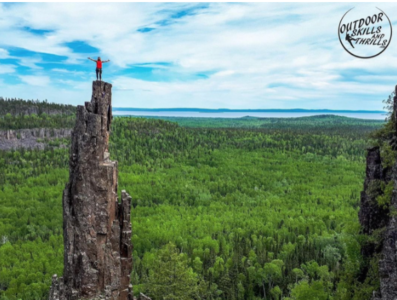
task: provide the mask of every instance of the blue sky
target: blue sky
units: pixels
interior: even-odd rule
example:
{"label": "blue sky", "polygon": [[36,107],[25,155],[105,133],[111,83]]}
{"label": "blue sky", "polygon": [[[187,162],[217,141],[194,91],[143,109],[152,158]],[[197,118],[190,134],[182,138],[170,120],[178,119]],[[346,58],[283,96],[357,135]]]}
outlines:
{"label": "blue sky", "polygon": [[392,40],[388,49],[376,58],[364,60],[349,55],[340,45],[337,34],[338,24],[343,14],[352,7],[379,7],[386,12],[397,30],[397,4],[386,3],[197,3],[0,3],[0,96],[45,100],[76,105],[90,100],[92,82],[95,78],[95,64],[87,59],[88,56],[112,60],[104,66],[103,79],[113,84],[113,107],[162,108],[183,107],[218,108],[284,108],[378,110],[383,108],[382,101],[392,92],[397,81],[397,36]]}

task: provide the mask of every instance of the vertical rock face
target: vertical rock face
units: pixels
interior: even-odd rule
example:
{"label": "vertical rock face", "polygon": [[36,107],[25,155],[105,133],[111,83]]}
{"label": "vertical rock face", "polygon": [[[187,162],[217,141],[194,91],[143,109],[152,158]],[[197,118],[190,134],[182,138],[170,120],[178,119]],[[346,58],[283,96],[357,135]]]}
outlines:
{"label": "vertical rock face", "polygon": [[372,234],[373,231],[386,225],[387,221],[387,212],[378,206],[375,195],[378,194],[376,189],[379,189],[377,182],[385,181],[379,147],[375,147],[368,149],[366,161],[366,176],[364,184],[364,190],[361,194],[361,202],[359,214],[359,220],[364,234]]}
{"label": "vertical rock face", "polygon": [[[382,240],[378,245],[372,244],[365,244],[362,249],[363,256],[369,258],[375,254],[380,254],[379,266],[380,292],[374,292],[373,300],[397,300],[397,216],[395,212],[397,212],[397,164],[387,170],[383,169],[381,156],[379,147],[375,147],[368,150],[367,159],[366,176],[364,186],[364,190],[361,194],[361,203],[360,207],[359,218],[362,228],[364,234],[371,235],[376,229],[382,229]],[[376,201],[376,197],[381,194],[380,183],[388,184],[391,180],[393,184],[393,191],[391,197],[389,206],[384,208],[380,207]],[[393,136],[389,142],[393,150],[397,150],[397,124],[393,124],[394,132]],[[394,123],[397,119],[397,97],[395,95],[393,109]]]}
{"label": "vertical rock face", "polygon": [[[397,208],[397,162],[391,172],[391,179],[393,182],[393,190],[389,210],[389,218],[384,236],[381,258],[379,262],[380,290],[381,298],[383,300],[393,300],[397,299],[397,214],[396,216]],[[396,149],[397,127],[397,124],[394,124],[394,136],[390,143],[392,148]],[[394,120],[397,120],[397,85],[395,91],[394,103],[393,107],[394,109],[393,113],[395,117]]]}
{"label": "vertical rock face", "polygon": [[130,283],[130,274],[132,270],[132,256],[130,212],[131,197],[123,190],[121,194],[121,203],[117,200],[118,176],[117,162],[109,160],[109,153],[108,149],[110,124],[112,119],[111,100],[111,91],[112,85],[105,82],[95,81],[93,85],[93,90],[91,102],[86,102],[84,106],[78,106],[75,127],[73,131],[70,155],[70,177],[63,194],[64,266],[64,277],[59,279],[54,275],[49,299],[97,299],[128,300],[133,299],[132,290]]}
{"label": "vertical rock face", "polygon": [[[391,214],[389,221],[387,225],[383,243],[381,259],[380,258],[379,265],[380,286],[381,298],[383,300],[393,300],[397,299],[397,215]],[[397,194],[396,177],[393,177],[394,185],[390,207],[390,211],[397,211]],[[396,166],[393,170],[393,175],[395,175],[397,171]]]}

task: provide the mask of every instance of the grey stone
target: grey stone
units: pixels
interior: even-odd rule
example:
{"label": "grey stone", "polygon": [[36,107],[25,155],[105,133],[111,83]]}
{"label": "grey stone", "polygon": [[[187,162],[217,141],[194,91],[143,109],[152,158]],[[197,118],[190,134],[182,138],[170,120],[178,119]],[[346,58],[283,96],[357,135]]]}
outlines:
{"label": "grey stone", "polygon": [[131,197],[123,190],[121,194],[121,202],[117,198],[118,176],[117,162],[109,159],[108,147],[110,130],[110,124],[112,119],[111,108],[111,84],[105,82],[93,81],[92,101],[84,106],[78,106],[76,124],[72,134],[72,140],[70,154],[69,181],[63,193],[64,264],[64,274],[61,285],[59,280],[53,279],[49,300],[95,299],[118,300],[133,300],[132,287],[130,283],[130,276],[132,269],[132,252],[131,237],[132,231],[130,219]]}
{"label": "grey stone", "polygon": [[45,144],[37,140],[44,138],[51,140],[57,138],[66,138],[71,137],[72,129],[66,128],[57,129],[45,128],[35,128],[33,129],[7,130],[0,130],[0,150],[8,150],[22,148],[34,148],[43,149],[45,148]]}

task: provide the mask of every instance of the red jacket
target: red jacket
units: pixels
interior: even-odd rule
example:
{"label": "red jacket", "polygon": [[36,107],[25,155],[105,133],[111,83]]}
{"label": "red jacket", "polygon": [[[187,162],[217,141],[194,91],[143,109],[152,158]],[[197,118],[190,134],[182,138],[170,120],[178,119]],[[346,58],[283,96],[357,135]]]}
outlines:
{"label": "red jacket", "polygon": [[101,60],[97,60],[96,63],[97,63],[97,67],[98,69],[102,69],[102,61]]}

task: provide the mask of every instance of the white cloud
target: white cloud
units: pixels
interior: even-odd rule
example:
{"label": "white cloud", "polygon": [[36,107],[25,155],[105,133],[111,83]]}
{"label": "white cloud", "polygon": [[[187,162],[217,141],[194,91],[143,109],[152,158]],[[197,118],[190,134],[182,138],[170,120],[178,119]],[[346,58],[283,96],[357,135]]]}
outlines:
{"label": "white cloud", "polygon": [[[381,109],[383,105],[380,100],[392,90],[391,77],[397,67],[397,56],[393,42],[383,54],[373,59],[361,60],[348,55],[340,45],[336,33],[336,27],[343,13],[351,8],[351,4],[335,3],[307,4],[299,3],[211,3],[206,7],[180,18],[169,19],[175,12],[205,4],[195,3],[20,3],[5,7],[0,5],[2,39],[0,39],[0,58],[10,56],[3,48],[12,47],[21,47],[31,51],[67,56],[66,64],[88,64],[85,54],[75,53],[63,44],[72,41],[83,41],[94,47],[99,48],[101,57],[112,60],[105,68],[106,80],[113,80],[118,106],[150,107],[183,107],[275,108],[299,107],[310,108],[346,108]],[[135,64],[142,64],[159,69],[163,75],[168,71],[181,76],[168,81],[148,81],[120,76],[120,71]],[[52,71],[71,78],[62,77],[63,83],[76,91],[76,98],[81,88],[91,83],[77,84],[76,77],[85,73],[52,67]],[[62,82],[51,80],[46,76],[22,76],[26,84],[40,86]],[[39,69],[37,63],[44,63],[38,56],[20,60],[21,65]],[[198,73],[211,74],[206,78],[184,80],[185,76]],[[393,18],[394,4],[382,4],[381,8]],[[34,29],[52,30],[47,33],[40,35],[24,30],[24,26]],[[363,108],[361,101],[364,94],[367,98],[373,96],[372,102],[367,100]],[[137,30],[146,27],[155,29],[144,33]],[[61,101],[61,95],[55,93],[49,96]],[[162,65],[158,62],[165,62],[169,64]],[[45,74],[42,68],[39,74]]]}
{"label": "white cloud", "polygon": [[235,74],[235,71],[231,70],[225,70],[217,72],[216,73],[211,76],[213,77],[218,77],[229,76]]}
{"label": "white cloud", "polygon": [[48,86],[50,83],[50,78],[47,76],[39,76],[29,75],[25,75],[23,76],[19,76],[19,77],[21,80],[29,85],[35,86],[44,87]]}
{"label": "white cloud", "polygon": [[51,70],[51,71],[63,74],[72,75],[84,75],[88,72],[77,71],[73,71],[65,69],[59,68],[54,68],[52,69]]}
{"label": "white cloud", "polygon": [[39,66],[37,66],[37,63],[41,63],[43,61],[39,58],[31,57],[24,57],[22,58],[18,58],[18,64],[22,66],[29,67],[27,68],[38,70],[43,68]]}
{"label": "white cloud", "polygon": [[0,59],[4,59],[9,57],[9,54],[7,50],[0,48]]}
{"label": "white cloud", "polygon": [[72,72],[66,69],[53,68],[53,69],[50,70],[52,71],[62,73],[70,73]]}
{"label": "white cloud", "polygon": [[15,72],[16,67],[15,65],[7,64],[0,64],[0,74],[4,74],[13,73]]}

